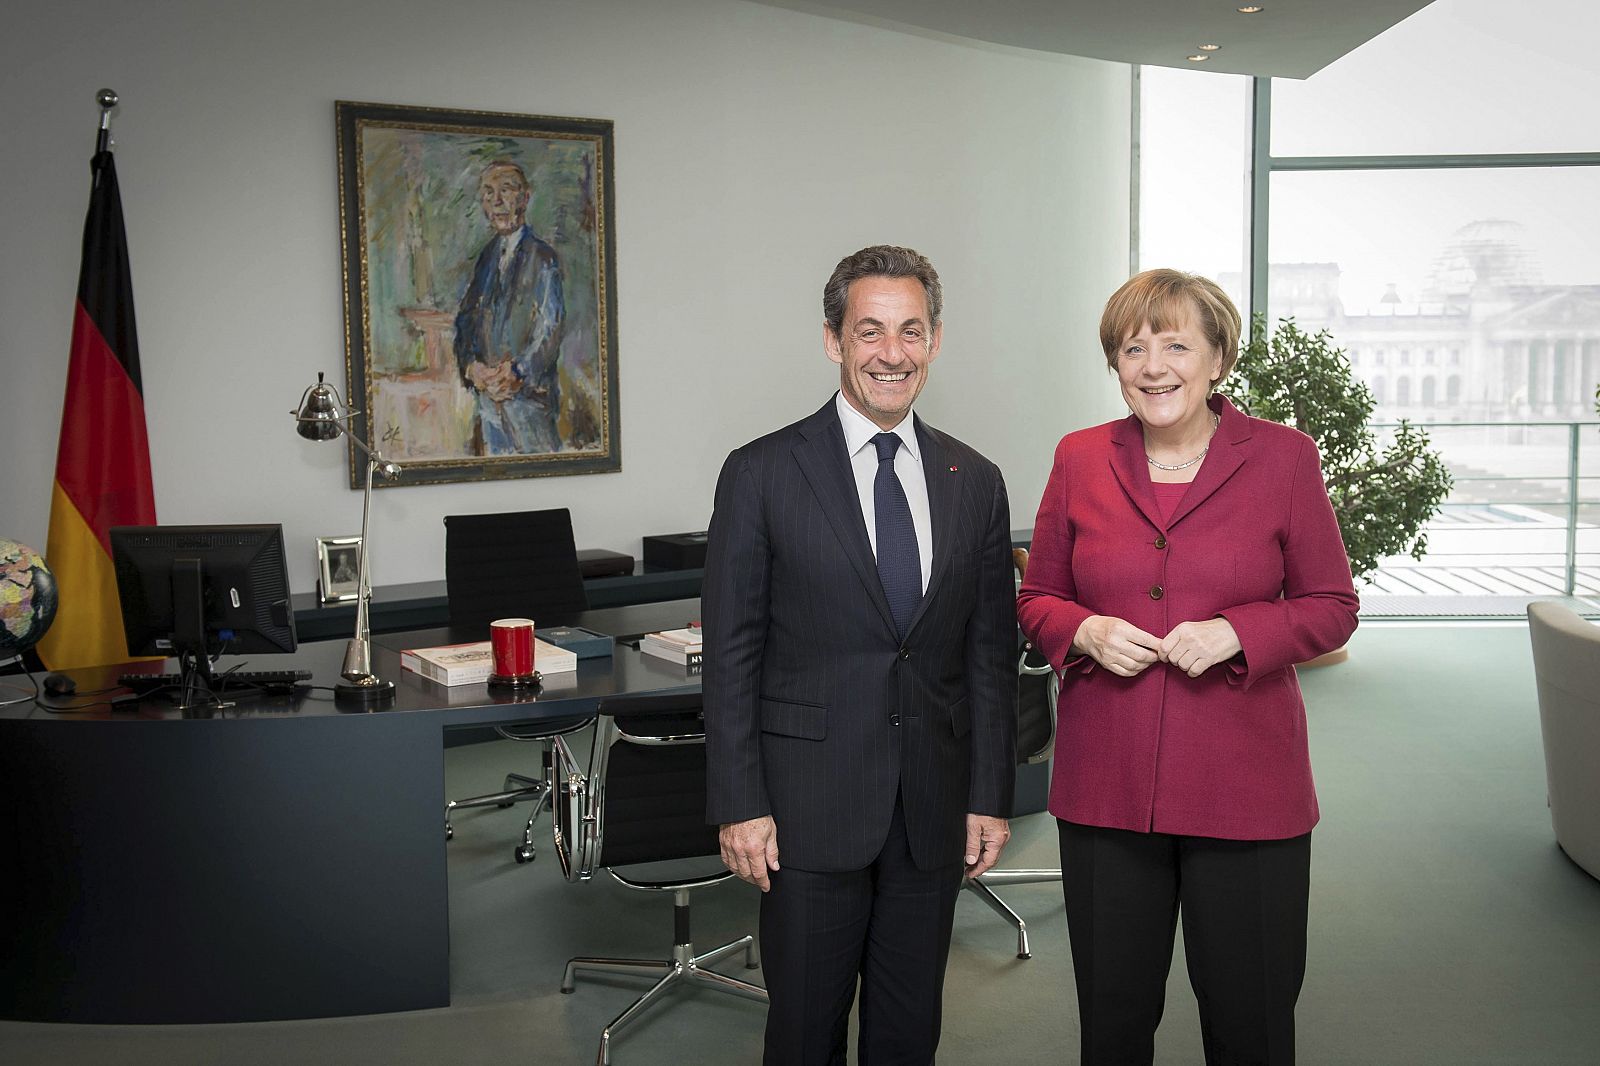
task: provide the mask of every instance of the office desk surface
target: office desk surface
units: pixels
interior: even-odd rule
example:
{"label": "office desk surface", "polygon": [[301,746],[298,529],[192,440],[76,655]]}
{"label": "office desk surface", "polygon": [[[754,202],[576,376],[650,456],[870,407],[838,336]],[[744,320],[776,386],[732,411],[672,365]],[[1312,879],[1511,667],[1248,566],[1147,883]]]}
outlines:
{"label": "office desk surface", "polygon": [[[329,688],[337,682],[345,641],[305,643],[295,653],[221,657],[215,668],[220,672],[235,666],[246,670],[307,669],[313,673],[312,687],[289,695],[264,697],[224,695],[231,706],[186,713],[164,696],[147,697],[127,712],[96,704],[97,695],[116,687],[116,678],[125,672],[176,672],[175,662],[127,664],[68,671],[81,695],[42,701],[52,709],[29,702],[0,708],[0,721],[137,722],[215,719],[267,719],[288,720],[357,714],[443,713],[437,725],[450,728],[535,720],[586,712],[604,696],[622,692],[666,692],[699,688],[699,678],[681,667],[619,643],[612,657],[580,660],[577,672],[549,674],[540,688],[530,693],[493,690],[483,683],[443,686],[400,668],[400,653],[406,649],[487,640],[487,630],[438,628],[374,635],[371,654],[374,673],[397,684],[394,700],[370,705],[337,701]],[[576,623],[594,631],[627,639],[654,630],[680,628],[698,619],[699,600],[682,600],[584,612]],[[11,677],[11,684],[26,684],[26,678]]]}
{"label": "office desk surface", "polygon": [[[700,681],[683,668],[620,645],[612,659],[582,660],[575,674],[554,675],[532,696],[499,695],[480,684],[445,688],[399,669],[401,649],[482,638],[483,634],[433,630],[377,638],[374,671],[397,682],[397,698],[380,710],[344,706],[317,690],[188,715],[160,698],[145,700],[138,711],[53,715],[31,704],[0,708],[0,864],[0,1016],[22,1020],[116,1023],[221,1022],[333,1016],[446,1006],[449,1002],[442,737],[445,729],[584,714],[609,694],[694,690]],[[579,621],[590,629],[623,635],[682,625],[697,616],[697,600],[588,612]],[[293,664],[313,671],[316,684],[333,684],[343,645],[309,645],[292,657],[250,656],[252,670]],[[82,693],[106,685],[121,667],[73,672]]]}

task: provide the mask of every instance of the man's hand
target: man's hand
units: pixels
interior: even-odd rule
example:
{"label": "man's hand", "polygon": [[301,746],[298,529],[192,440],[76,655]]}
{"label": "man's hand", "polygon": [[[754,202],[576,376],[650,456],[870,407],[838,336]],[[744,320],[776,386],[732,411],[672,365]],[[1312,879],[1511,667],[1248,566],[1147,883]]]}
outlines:
{"label": "man's hand", "polygon": [[1096,615],[1083,620],[1074,638],[1072,647],[1090,656],[1102,667],[1119,676],[1133,677],[1160,659],[1161,640],[1120,618]]}
{"label": "man's hand", "polygon": [[776,872],[779,868],[775,821],[770,815],[759,818],[722,825],[719,833],[720,855],[726,867],[741,879],[757,886],[763,893],[770,890],[769,870]]}
{"label": "man's hand", "polygon": [[1183,622],[1173,628],[1160,644],[1161,659],[1185,671],[1190,677],[1197,677],[1212,666],[1231,658],[1242,649],[1238,636],[1229,622],[1224,617],[1206,620]]}
{"label": "man's hand", "polygon": [[965,876],[976,877],[995,865],[1009,838],[1010,833],[1007,819],[984,815],[968,813],[966,823]]}
{"label": "man's hand", "polygon": [[502,402],[515,394],[520,384],[509,361],[504,361],[493,365],[474,360],[467,368],[467,375],[477,390],[496,402]]}

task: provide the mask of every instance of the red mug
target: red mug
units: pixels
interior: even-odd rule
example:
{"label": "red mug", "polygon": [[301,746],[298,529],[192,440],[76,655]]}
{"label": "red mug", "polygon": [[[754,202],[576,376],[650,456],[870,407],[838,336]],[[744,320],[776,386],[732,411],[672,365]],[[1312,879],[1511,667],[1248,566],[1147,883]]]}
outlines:
{"label": "red mug", "polygon": [[534,647],[535,625],[534,620],[523,618],[508,618],[491,621],[490,628],[495,677],[509,679],[530,678],[534,673]]}

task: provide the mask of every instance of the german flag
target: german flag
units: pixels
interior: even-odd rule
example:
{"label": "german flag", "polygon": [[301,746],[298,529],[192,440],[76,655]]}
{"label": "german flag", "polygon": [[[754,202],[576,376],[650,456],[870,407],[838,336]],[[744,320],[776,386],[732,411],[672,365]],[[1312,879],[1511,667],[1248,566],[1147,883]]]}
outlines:
{"label": "german flag", "polygon": [[92,189],[82,242],[82,255],[47,545],[47,561],[57,580],[59,604],[56,620],[36,651],[47,667],[59,670],[128,660],[109,541],[109,529],[119,525],[149,525],[156,521],[129,264],[117,176],[112,153],[102,146],[92,158]]}

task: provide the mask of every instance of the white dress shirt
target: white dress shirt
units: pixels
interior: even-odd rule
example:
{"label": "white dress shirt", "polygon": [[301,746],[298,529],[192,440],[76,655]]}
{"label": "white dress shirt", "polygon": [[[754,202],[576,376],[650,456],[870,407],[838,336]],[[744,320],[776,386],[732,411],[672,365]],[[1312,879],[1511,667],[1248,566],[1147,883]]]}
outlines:
{"label": "white dress shirt", "polygon": [[509,270],[517,249],[521,242],[526,232],[525,228],[519,227],[513,234],[503,235],[499,238],[500,243],[498,267],[499,276],[503,279]]}
{"label": "white dress shirt", "polygon": [[[917,538],[923,593],[927,589],[931,574],[933,551],[930,510],[926,479],[912,414],[909,410],[904,419],[890,431],[901,437],[902,444],[895,453],[894,468],[907,499]],[[876,559],[875,481],[878,467],[877,450],[871,439],[883,430],[853,408],[841,392],[836,394],[836,405],[851,463],[868,539]]]}

